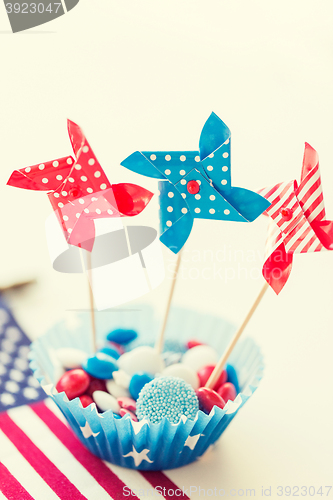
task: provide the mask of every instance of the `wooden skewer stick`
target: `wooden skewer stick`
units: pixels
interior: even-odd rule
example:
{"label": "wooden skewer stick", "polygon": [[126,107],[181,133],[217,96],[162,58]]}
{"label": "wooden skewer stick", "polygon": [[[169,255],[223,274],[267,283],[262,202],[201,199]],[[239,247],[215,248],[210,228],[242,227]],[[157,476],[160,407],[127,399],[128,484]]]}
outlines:
{"label": "wooden skewer stick", "polygon": [[168,319],[171,304],[177,280],[179,268],[180,267],[182,250],[180,250],[178,254],[174,271],[174,275],[169,293],[168,299],[164,315],[163,323],[155,344],[155,348],[159,354],[162,352],[164,341],[164,336]]}
{"label": "wooden skewer stick", "polygon": [[205,386],[212,389],[216,384],[223,370],[227,360],[241,335],[251,318],[257,308],[269,286],[266,281],[260,292],[248,313],[243,322],[231,340],[224,353],[215,367],[212,373]]}
{"label": "wooden skewer stick", "polygon": [[79,248],[83,272],[87,272],[87,277],[89,293],[90,313],[91,318],[92,336],[92,346],[94,354],[97,350],[96,331],[94,303],[92,288],[91,262],[91,252],[87,251],[87,269],[86,271],[84,260],[83,253],[81,248]]}

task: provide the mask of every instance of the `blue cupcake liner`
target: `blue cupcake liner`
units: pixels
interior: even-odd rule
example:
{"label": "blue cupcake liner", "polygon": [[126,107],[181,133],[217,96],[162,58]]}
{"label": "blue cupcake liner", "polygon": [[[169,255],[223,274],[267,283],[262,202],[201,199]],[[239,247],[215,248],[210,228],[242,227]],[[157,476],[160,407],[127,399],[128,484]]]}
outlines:
{"label": "blue cupcake liner", "polygon": [[[237,345],[228,361],[237,375],[240,392],[234,401],[229,401],[223,410],[215,406],[209,415],[199,411],[194,421],[184,417],[176,424],[172,424],[165,417],[159,424],[152,424],[148,421],[134,422],[128,416],[116,419],[111,411],[98,413],[95,403],[84,409],[78,397],[70,402],[64,392],[58,393],[55,388],[57,368],[54,364],[54,350],[63,347],[74,347],[91,354],[90,321],[88,315],[80,314],[76,327],[69,329],[65,321],[57,324],[42,337],[33,342],[31,349],[31,368],[45,391],[54,401],[63,413],[72,429],[83,444],[95,455],[114,464],[138,470],[164,470],[189,464],[202,456],[209,447],[215,443],[238,412],[255,391],[262,377],[263,371],[263,360],[259,347],[249,337]],[[181,351],[187,340],[192,339],[200,340],[210,345],[222,355],[234,330],[233,326],[221,318],[204,314],[191,310],[173,308],[170,314],[166,334],[166,338]],[[97,329],[101,343],[105,338],[107,333],[114,328],[129,328],[138,330],[139,338],[131,347],[141,344],[153,344],[159,325],[151,308],[144,306],[134,310],[120,310],[108,313],[104,312],[97,315]]]}

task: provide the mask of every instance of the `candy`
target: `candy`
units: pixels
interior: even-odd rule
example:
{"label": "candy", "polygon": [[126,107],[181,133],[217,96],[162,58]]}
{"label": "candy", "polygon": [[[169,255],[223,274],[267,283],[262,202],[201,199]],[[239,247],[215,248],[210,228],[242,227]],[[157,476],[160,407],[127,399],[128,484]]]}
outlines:
{"label": "candy", "polygon": [[90,383],[88,388],[86,392],[89,396],[92,396],[93,392],[97,391],[98,390],[102,391],[107,392],[106,384],[105,380],[98,379],[93,377],[90,377]]}
{"label": "candy", "polygon": [[232,383],[228,382],[224,384],[217,390],[217,391],[220,396],[221,396],[223,400],[227,402],[229,400],[234,401],[237,395],[236,389],[234,385]]}
{"label": "candy", "polygon": [[212,347],[205,345],[200,345],[192,348],[187,351],[182,358],[182,362],[197,372],[199,370],[203,367],[209,365],[216,364],[218,360],[218,356],[216,352]]}
{"label": "candy", "polygon": [[172,423],[177,423],[183,415],[192,420],[196,417],[199,407],[198,400],[192,387],[180,378],[163,376],[156,378],[144,386],[140,393],[137,403],[137,416],[139,420],[146,419],[153,423],[158,423],[165,417]]}
{"label": "candy", "polygon": [[199,386],[199,378],[195,371],[186,365],[182,363],[177,363],[167,367],[163,371],[161,375],[178,377],[182,379],[189,384],[196,390]]}
{"label": "candy", "polygon": [[116,399],[111,395],[105,392],[101,391],[95,391],[93,394],[93,399],[94,401],[101,411],[105,411],[110,410],[114,412],[115,413],[119,413],[120,411],[120,407]]}
{"label": "candy", "polygon": [[119,351],[114,348],[110,345],[106,345],[98,351],[106,354],[117,360],[120,356],[120,355]]}
{"label": "candy", "polygon": [[132,397],[136,400],[138,397],[141,390],[144,386],[146,384],[152,381],[154,377],[148,373],[144,372],[138,372],[133,375],[130,382],[129,387],[129,391]]}
{"label": "candy", "polygon": [[128,389],[118,385],[113,379],[106,381],[106,387],[108,392],[117,399],[124,396],[129,397],[130,395]]}
{"label": "candy", "polygon": [[112,331],[107,335],[107,340],[115,342],[115,343],[123,345],[123,344],[127,344],[132,341],[136,339],[138,335],[136,331],[128,329],[123,329],[119,328]]}
{"label": "candy", "polygon": [[125,372],[125,371],[120,369],[120,370],[114,372],[113,374],[113,378],[117,385],[128,389],[131,378],[132,377]]}
{"label": "candy", "polygon": [[124,354],[125,351],[123,347],[117,343],[111,341],[106,344],[106,345],[112,347],[119,352],[120,355]]}
{"label": "candy", "polygon": [[235,387],[237,393],[241,392],[240,391],[237,373],[235,369],[232,365],[228,364],[227,363],[226,369],[228,377],[228,382],[231,382]]}
{"label": "candy", "polygon": [[112,373],[118,369],[117,361],[113,358],[102,352],[98,352],[93,356],[89,357],[82,365],[83,369],[91,375],[97,378],[104,379],[108,379],[112,378]]}
{"label": "candy", "polygon": [[92,397],[87,394],[82,394],[84,395],[79,396],[81,403],[84,408],[90,405],[93,401]]}
{"label": "candy", "polygon": [[215,405],[223,409],[226,403],[225,402],[220,395],[213,390],[205,387],[200,387],[196,392],[199,401],[200,409],[206,413],[210,413],[210,412]]}
{"label": "candy", "polygon": [[128,397],[119,397],[117,401],[121,408],[128,410],[132,412],[136,412],[136,401]]}
{"label": "candy", "polygon": [[87,359],[88,355],[87,353],[79,349],[73,348],[60,348],[56,350],[56,355],[62,366],[67,369],[79,368],[86,359]]}
{"label": "candy", "polygon": [[190,349],[197,346],[202,345],[206,345],[200,341],[194,339],[192,340],[187,341],[186,345],[188,349]]}
{"label": "candy", "polygon": [[[204,386],[208,380],[215,367],[215,365],[207,365],[199,370],[197,373],[198,376],[200,381],[200,387]],[[223,370],[218,380],[218,381],[213,388],[215,391],[218,388],[227,381],[227,374],[226,370]]]}
{"label": "candy", "polygon": [[131,375],[141,371],[144,371],[153,375],[159,372],[160,373],[164,370],[165,365],[163,360],[155,349],[151,347],[145,346],[141,346],[136,348],[131,351],[127,352],[119,358],[118,363],[119,368]]}
{"label": "candy", "polygon": [[122,417],[128,414],[133,421],[138,422],[138,418],[136,416],[133,412],[123,408],[121,410],[120,408],[120,413],[121,417]]}
{"label": "candy", "polygon": [[90,378],[88,374],[80,368],[68,371],[64,373],[56,385],[57,392],[65,392],[69,400],[71,400],[85,393],[88,387],[90,382]]}

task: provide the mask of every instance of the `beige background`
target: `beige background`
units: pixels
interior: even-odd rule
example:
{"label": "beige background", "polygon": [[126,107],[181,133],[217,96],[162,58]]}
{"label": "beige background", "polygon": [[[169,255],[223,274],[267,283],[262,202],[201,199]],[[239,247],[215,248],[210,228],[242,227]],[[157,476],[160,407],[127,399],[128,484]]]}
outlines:
{"label": "beige background", "polygon": [[[4,8],[0,9],[0,39],[2,59],[0,136],[1,140],[0,196],[2,237],[0,267],[1,285],[25,277],[38,277],[38,284],[26,292],[9,298],[22,325],[33,339],[70,310],[87,308],[87,295],[83,276],[58,274],[51,269],[44,234],[44,221],[52,210],[45,194],[14,189],[5,185],[12,170],[71,153],[66,127],[67,116],[81,125],[111,181],[132,181],[156,191],[156,184],[151,180],[129,172],[119,166],[120,161],[136,149],[196,149],[203,123],[213,109],[228,125],[232,133],[232,184],[252,189],[299,177],[305,140],[318,150],[328,218],[333,218],[332,23],[333,6],[330,0],[284,0],[274,3],[263,0],[146,1],[82,0],[74,10],[55,21],[29,32],[12,35]],[[333,255],[328,253],[296,256],[290,281],[278,298],[270,289],[246,332],[259,342],[264,352],[267,369],[259,390],[226,432],[218,446],[199,463],[167,474],[179,485],[244,489],[252,487],[261,495],[261,487],[276,486],[329,485],[332,477],[332,337]],[[251,225],[197,220],[188,243],[182,274],[176,289],[175,303],[222,315],[239,325],[263,283],[260,276],[267,221],[262,217]],[[171,281],[167,278],[161,287],[143,299],[162,311]],[[157,226],[157,200],[133,223],[142,222]],[[174,257],[164,248],[166,266],[170,267]],[[215,269],[221,269],[222,277],[204,279]]]}

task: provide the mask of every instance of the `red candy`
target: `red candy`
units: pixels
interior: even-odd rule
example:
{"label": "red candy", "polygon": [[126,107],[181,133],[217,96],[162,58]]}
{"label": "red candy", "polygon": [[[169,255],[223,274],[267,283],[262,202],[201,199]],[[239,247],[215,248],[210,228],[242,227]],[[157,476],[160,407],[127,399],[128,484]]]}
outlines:
{"label": "red candy", "polygon": [[[199,370],[197,373],[200,383],[200,387],[204,386],[208,380],[215,367],[215,365],[207,365]],[[226,370],[223,370],[217,382],[214,387],[214,391],[227,381],[227,374]]]}
{"label": "red candy", "polygon": [[193,339],[194,340],[189,340],[186,345],[187,345],[187,348],[190,349],[197,346],[202,345],[206,345],[201,342],[197,340]]}
{"label": "red candy", "polygon": [[87,391],[86,391],[89,396],[92,396],[93,392],[97,391],[101,391],[108,392],[106,386],[106,381],[104,380],[98,379],[91,376],[90,377],[90,383],[88,388]]}
{"label": "red candy", "polygon": [[92,403],[94,402],[91,396],[87,395],[88,394],[84,394],[79,397],[81,403],[84,408],[88,406]]}
{"label": "red candy", "polygon": [[237,395],[237,392],[235,387],[232,383],[228,382],[222,385],[217,391],[217,392],[226,402],[231,399],[233,402]]}
{"label": "red candy", "polygon": [[215,406],[217,406],[223,409],[226,403],[218,393],[211,389],[202,387],[195,391],[199,401],[200,409],[206,413],[210,413],[211,409]]}
{"label": "red candy", "polygon": [[133,412],[123,408],[121,408],[119,414],[120,412],[121,417],[126,416],[124,415],[129,414],[132,420],[136,422],[138,422],[138,420],[136,416]]}
{"label": "red candy", "polygon": [[58,392],[65,392],[69,400],[71,400],[81,395],[86,392],[90,383],[90,377],[83,369],[79,368],[65,372],[58,382],[56,388]]}
{"label": "red candy", "polygon": [[118,398],[118,400],[117,401],[120,407],[131,412],[136,412],[136,403],[134,399],[125,396]]}

